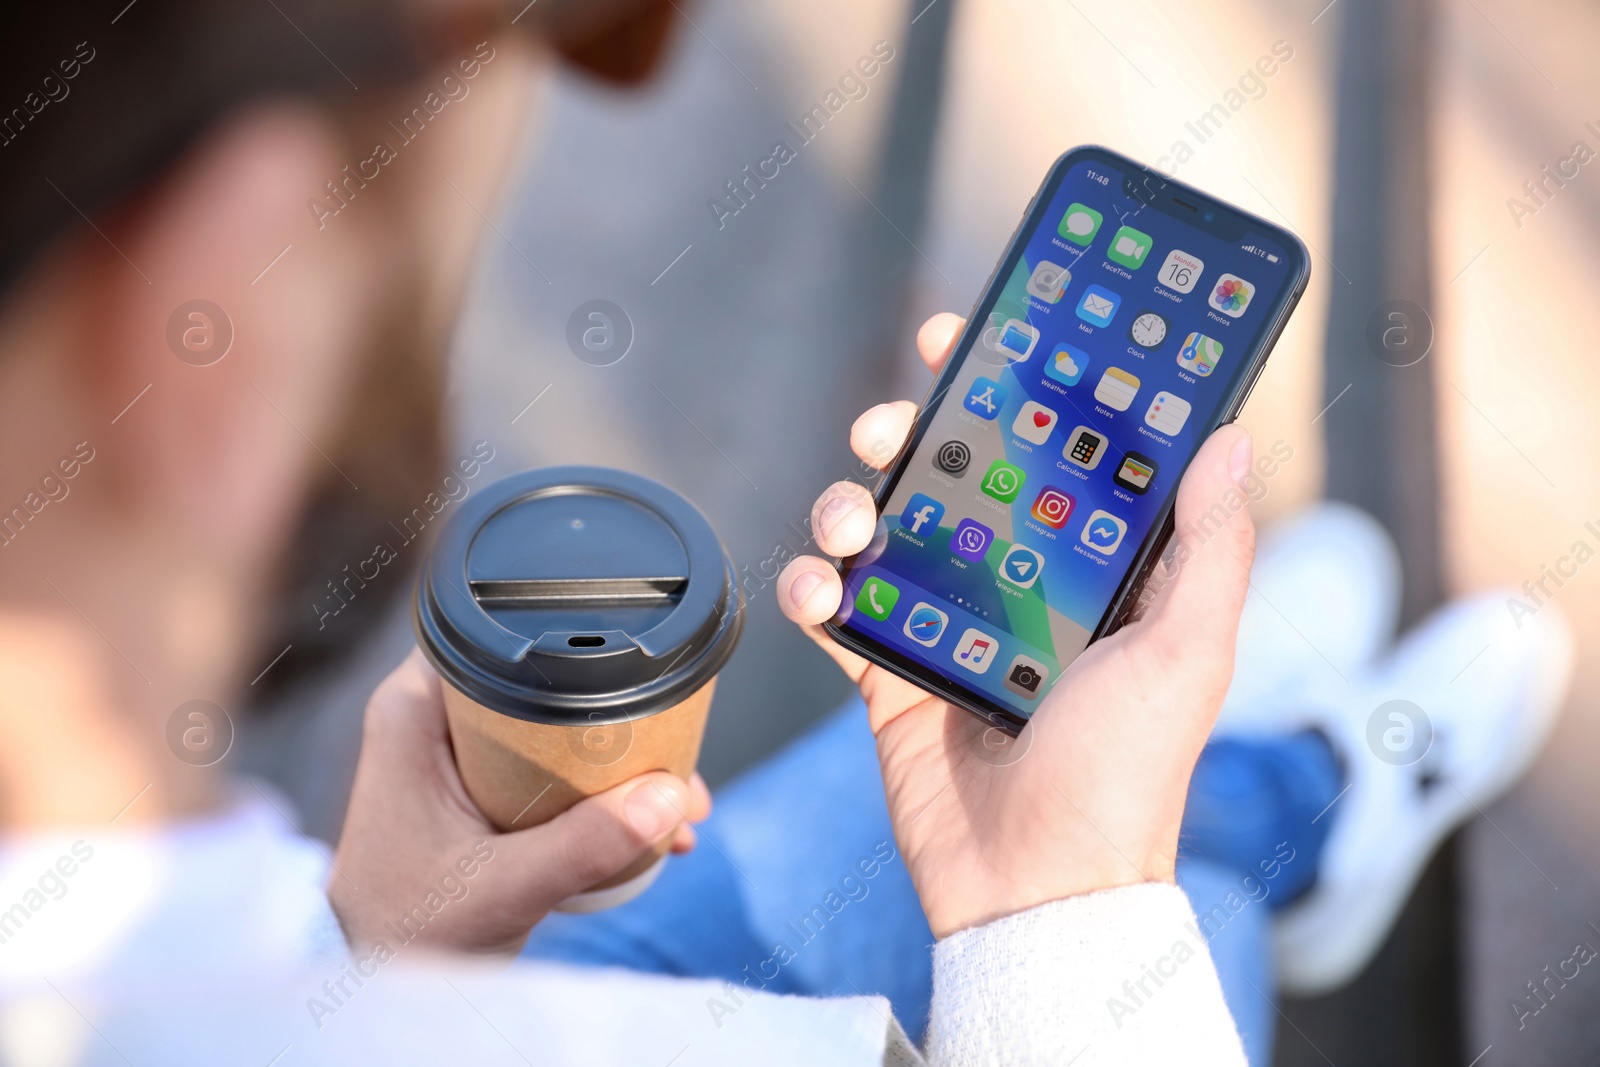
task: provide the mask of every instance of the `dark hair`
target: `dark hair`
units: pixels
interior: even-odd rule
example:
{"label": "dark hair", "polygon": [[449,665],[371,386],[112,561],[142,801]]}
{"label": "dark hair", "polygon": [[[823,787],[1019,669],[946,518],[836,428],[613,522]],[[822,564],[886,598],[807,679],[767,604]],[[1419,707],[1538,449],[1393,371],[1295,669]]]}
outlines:
{"label": "dark hair", "polygon": [[[65,0],[0,0],[0,293],[10,287],[24,267],[65,228],[111,205],[158,174],[223,114],[256,96],[290,93],[343,97],[415,74],[447,44],[436,26],[419,27],[420,12],[397,0],[110,0],[83,5]],[[615,83],[636,83],[654,70],[661,56],[673,11],[670,0],[546,0],[520,21],[520,27],[548,37],[558,52],[589,73]],[[456,34],[489,34],[500,14],[466,4],[445,16]]]}
{"label": "dark hair", "polygon": [[4,0],[0,21],[0,291],[9,286],[25,266],[67,226],[92,216],[160,172],[220,115],[251,97],[269,93],[344,93],[415,70],[420,61],[405,24],[387,0],[284,0],[245,4],[199,0],[119,0],[89,5],[31,0]]}

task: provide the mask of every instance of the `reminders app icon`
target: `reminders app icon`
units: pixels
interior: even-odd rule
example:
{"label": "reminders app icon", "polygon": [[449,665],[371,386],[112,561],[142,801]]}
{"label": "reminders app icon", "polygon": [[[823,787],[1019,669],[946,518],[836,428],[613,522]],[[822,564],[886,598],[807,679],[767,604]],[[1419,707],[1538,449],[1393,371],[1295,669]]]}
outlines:
{"label": "reminders app icon", "polygon": [[1159,391],[1155,396],[1145,415],[1144,422],[1157,432],[1170,436],[1177,434],[1184,426],[1191,411],[1191,405],[1185,400],[1165,391]]}

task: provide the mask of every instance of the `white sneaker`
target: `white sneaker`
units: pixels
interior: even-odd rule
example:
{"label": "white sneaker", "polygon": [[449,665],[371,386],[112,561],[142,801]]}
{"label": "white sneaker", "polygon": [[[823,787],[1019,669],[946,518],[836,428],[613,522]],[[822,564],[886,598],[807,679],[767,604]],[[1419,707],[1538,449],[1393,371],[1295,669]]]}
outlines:
{"label": "white sneaker", "polygon": [[1266,530],[1262,535],[1251,576],[1252,587],[1241,619],[1233,680],[1217,722],[1219,734],[1282,733],[1307,723],[1297,716],[1307,694],[1338,690],[1366,669],[1394,639],[1400,603],[1400,565],[1397,551],[1384,528],[1366,512],[1346,504],[1326,501]]}
{"label": "white sneaker", "polygon": [[1563,701],[1571,671],[1574,639],[1555,606],[1546,604],[1535,616],[1514,620],[1507,606],[1508,592],[1495,592],[1448,604],[1404,638],[1390,659],[1345,689],[1336,704],[1324,700],[1317,721],[1344,757],[1349,785],[1322,817],[1333,821],[1314,884],[1305,897],[1276,917],[1274,949],[1284,990],[1297,995],[1320,995],[1341,986],[1359,974],[1383,942],[1435,848],[1458,825],[1481,812],[1525,773],[1547,738]]}

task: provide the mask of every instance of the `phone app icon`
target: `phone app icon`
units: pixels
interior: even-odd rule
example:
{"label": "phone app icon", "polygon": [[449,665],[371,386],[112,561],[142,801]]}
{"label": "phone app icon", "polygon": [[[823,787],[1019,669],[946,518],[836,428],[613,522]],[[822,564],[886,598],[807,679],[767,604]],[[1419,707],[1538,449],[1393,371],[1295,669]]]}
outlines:
{"label": "phone app icon", "polygon": [[1121,298],[1110,290],[1100,286],[1091,284],[1087,288],[1075,311],[1079,318],[1096,326],[1105,327],[1109,325],[1120,306]]}
{"label": "phone app icon", "polygon": [[1119,368],[1113,367],[1105,371],[1096,388],[1094,396],[1097,401],[1116,411],[1125,411],[1131,406],[1140,385],[1140,379],[1132,374]]}
{"label": "phone app icon", "polygon": [[1068,208],[1058,225],[1058,235],[1065,240],[1080,246],[1088,246],[1093,240],[1103,221],[1101,213],[1079,202],[1073,202]]}
{"label": "phone app icon", "polygon": [[989,467],[980,487],[984,493],[1004,503],[1010,503],[1015,500],[1025,480],[1025,474],[1020,468],[1001,460],[996,460]]}
{"label": "phone app icon", "polygon": [[1036,581],[1045,563],[1044,557],[1040,553],[1020,545],[1013,545],[1004,558],[999,569],[1002,577],[1012,584],[1024,589],[1030,588]]}
{"label": "phone app icon", "polygon": [[952,659],[959,665],[977,674],[985,674],[995,657],[998,643],[997,639],[975,628],[967,628],[953,650]]}
{"label": "phone app icon", "polygon": [[1086,426],[1079,425],[1067,437],[1062,457],[1084,470],[1093,470],[1098,466],[1109,446],[1107,436]]}
{"label": "phone app icon", "polygon": [[1131,341],[1146,349],[1153,349],[1159,346],[1165,338],[1168,331],[1168,321],[1156,312],[1147,310],[1139,313],[1134,319],[1130,327],[1128,336]]}
{"label": "phone app icon", "polygon": [[1136,269],[1143,264],[1153,242],[1149,235],[1130,226],[1124,225],[1116,233],[1106,254],[1113,261],[1130,269]]}
{"label": "phone app icon", "polygon": [[990,326],[984,333],[984,342],[987,347],[1013,361],[1024,361],[1029,357],[1039,338],[1039,331],[1028,323],[1016,318],[1006,320],[1003,326]]}
{"label": "phone app icon", "polygon": [[993,539],[993,530],[969,518],[962,520],[955,530],[950,543],[950,548],[953,553],[972,562],[982,562]]}
{"label": "phone app icon", "polygon": [[1198,376],[1208,376],[1212,373],[1221,357],[1224,348],[1220,342],[1197,332],[1191,332],[1185,340],[1177,355],[1177,362],[1179,366],[1191,371]]}
{"label": "phone app icon", "polygon": [[1048,676],[1049,671],[1044,665],[1026,656],[1018,654],[1012,661],[1007,671],[1004,681],[1006,689],[1026,699],[1036,699],[1043,683]]}
{"label": "phone app icon", "polygon": [[1188,253],[1175,249],[1169,253],[1158,274],[1158,283],[1179,293],[1190,293],[1196,285],[1203,270],[1203,261]]}
{"label": "phone app icon", "polygon": [[971,456],[969,447],[958,439],[946,442],[938,448],[933,457],[934,466],[948,475],[958,478],[963,476],[970,464]]}
{"label": "phone app icon", "polygon": [[1255,293],[1254,285],[1239,277],[1230,273],[1223,273],[1208,298],[1209,306],[1233,318],[1237,318],[1244,314],[1249,302]]}
{"label": "phone app icon", "polygon": [[1170,436],[1176,435],[1183,427],[1192,409],[1188,401],[1166,391],[1159,391],[1155,396],[1144,417],[1145,423],[1157,432]]}
{"label": "phone app icon", "polygon": [[946,613],[925,602],[918,602],[910,612],[903,627],[903,633],[912,640],[927,647],[935,646],[947,627],[948,617]]}
{"label": "phone app icon", "polygon": [[1053,304],[1059,301],[1071,279],[1071,274],[1068,269],[1047,261],[1041,261],[1033,270],[1026,287],[1028,294],[1043,301]]}
{"label": "phone app icon", "polygon": [[1040,445],[1044,444],[1055,427],[1059,417],[1056,412],[1034,401],[1028,401],[1022,407],[1013,423],[1012,433],[1018,437],[1033,444]]}
{"label": "phone app icon", "polygon": [[1089,355],[1081,349],[1067,343],[1061,343],[1056,346],[1051,358],[1046,361],[1044,369],[1046,376],[1068,386],[1076,386],[1091,363]]}
{"label": "phone app icon", "polygon": [[856,608],[875,620],[882,621],[888,618],[897,602],[900,592],[897,587],[877,577],[869,577],[862,587],[855,601]]}
{"label": "phone app icon", "polygon": [[1007,389],[996,380],[984,377],[978,377],[970,388],[964,402],[965,409],[983,419],[992,420],[997,416],[1004,405],[1008,394]]}
{"label": "phone app icon", "polygon": [[1136,452],[1127,452],[1113,479],[1115,484],[1136,494],[1142,495],[1147,491],[1158,469],[1157,463],[1147,456]]}
{"label": "phone app icon", "polygon": [[900,520],[902,528],[915,535],[931,534],[937,528],[945,510],[944,504],[922,493],[916,493],[902,512]]}
{"label": "phone app icon", "polygon": [[1104,510],[1097,510],[1092,513],[1081,534],[1080,540],[1085,545],[1104,555],[1109,556],[1117,551],[1126,533],[1127,525],[1125,521]]}
{"label": "phone app icon", "polygon": [[1035,520],[1055,529],[1063,529],[1075,506],[1075,498],[1070,494],[1053,486],[1046,486],[1036,498],[1031,510],[1031,515]]}

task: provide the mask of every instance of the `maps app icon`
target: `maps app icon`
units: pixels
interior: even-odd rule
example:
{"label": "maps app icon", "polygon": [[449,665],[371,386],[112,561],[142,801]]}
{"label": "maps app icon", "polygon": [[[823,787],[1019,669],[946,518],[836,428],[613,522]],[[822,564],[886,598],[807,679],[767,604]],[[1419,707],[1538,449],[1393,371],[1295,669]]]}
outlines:
{"label": "maps app icon", "polygon": [[1197,332],[1191,332],[1187,337],[1177,356],[1177,362],[1179,366],[1191,371],[1198,376],[1209,376],[1215,368],[1222,355],[1223,347],[1218,341]]}

